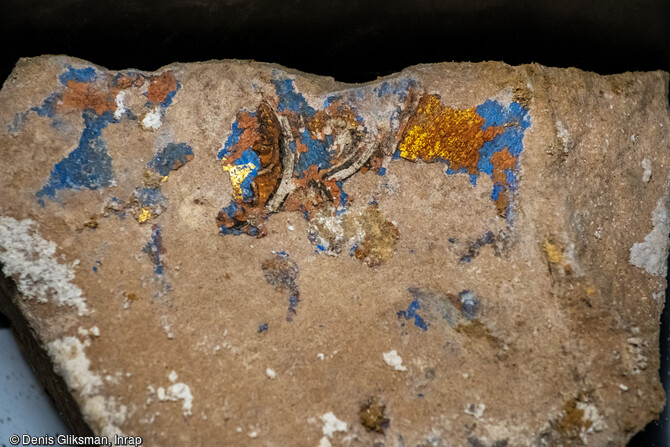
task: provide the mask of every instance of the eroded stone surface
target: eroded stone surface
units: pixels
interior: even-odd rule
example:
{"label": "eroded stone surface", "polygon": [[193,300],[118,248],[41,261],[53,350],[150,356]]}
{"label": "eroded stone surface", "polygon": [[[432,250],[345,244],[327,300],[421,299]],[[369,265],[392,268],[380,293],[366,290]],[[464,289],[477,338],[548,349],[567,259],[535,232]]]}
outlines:
{"label": "eroded stone surface", "polygon": [[67,56],[22,59],[0,93],[0,263],[19,291],[0,300],[4,312],[26,323],[50,360],[52,368],[80,406],[66,417],[84,420],[96,435],[142,435],[146,445],[423,445],[488,446],[621,445],[660,412],[665,399],[658,377],[658,322],[663,303],[668,245],[669,134],[666,74],[658,72],[605,76],[535,65],[512,67],[499,63],[422,65],[365,85],[348,85],[266,64],[231,61],[171,65],[155,73],[110,71]]}

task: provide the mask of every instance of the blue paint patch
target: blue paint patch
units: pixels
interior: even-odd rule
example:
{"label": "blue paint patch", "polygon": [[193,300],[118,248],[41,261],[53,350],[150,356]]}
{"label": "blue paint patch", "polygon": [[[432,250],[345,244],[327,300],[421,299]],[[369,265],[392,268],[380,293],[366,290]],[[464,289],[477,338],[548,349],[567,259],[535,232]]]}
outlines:
{"label": "blue paint patch", "polygon": [[284,258],[288,258],[289,256],[289,254],[284,251],[278,251],[280,252],[276,252],[276,256],[277,255]]}
{"label": "blue paint patch", "polygon": [[40,204],[44,207],[44,197],[55,201],[56,191],[64,189],[89,189],[94,190],[99,188],[111,186],[114,181],[114,175],[112,169],[112,160],[107,151],[105,142],[100,138],[102,131],[113,119],[112,113],[108,111],[96,116],[92,110],[83,110],[84,127],[78,146],[68,156],[56,164],[51,172],[48,182],[36,195]]}
{"label": "blue paint patch", "polygon": [[408,78],[403,79],[395,80],[393,83],[386,81],[382,83],[380,87],[376,88],[373,91],[377,92],[377,97],[380,98],[391,95],[397,95],[401,101],[405,100],[408,94],[409,90],[417,85],[416,81]]}
{"label": "blue paint patch", "polygon": [[159,104],[162,108],[166,108],[171,105],[172,102],[179,89],[181,88],[181,83],[177,81],[175,89],[171,91],[167,94],[165,99]]}
{"label": "blue paint patch", "polygon": [[380,176],[384,176],[386,173],[386,168],[384,167],[380,167],[377,173]]}
{"label": "blue paint patch", "polygon": [[323,106],[324,109],[328,108],[329,106],[338,101],[342,100],[342,95],[338,94],[334,95],[332,95],[327,97],[324,101]]}
{"label": "blue paint patch", "polygon": [[292,79],[284,79],[282,80],[273,80],[271,81],[275,88],[275,91],[279,98],[278,111],[283,112],[288,111],[293,112],[310,117],[310,118],[314,116],[317,111],[309,105],[302,94],[295,91],[294,85]]}
{"label": "blue paint patch", "polygon": [[61,93],[53,93],[44,100],[41,106],[37,107],[33,107],[29,110],[35,112],[39,115],[37,116],[53,118],[55,114],[57,103],[61,98]]}
{"label": "blue paint patch", "polygon": [[259,325],[258,332],[259,333],[263,333],[261,332],[267,331],[269,326],[267,322],[266,323]]}
{"label": "blue paint patch", "polygon": [[234,163],[237,166],[246,165],[252,169],[240,185],[243,199],[246,202],[252,201],[254,197],[252,189],[252,183],[258,174],[258,169],[261,165],[260,159],[257,153],[250,149],[246,149]]}
{"label": "blue paint patch", "polygon": [[227,139],[225,143],[223,148],[218,152],[218,159],[220,160],[224,157],[228,157],[231,153],[231,149],[234,145],[238,143],[243,134],[245,129],[240,127],[238,122],[236,120],[232,126],[232,132]]}
{"label": "blue paint patch", "polygon": [[294,312],[295,314],[295,310],[299,303],[299,295],[295,294],[291,294],[289,297],[289,310]]}
{"label": "blue paint patch", "polygon": [[530,119],[525,108],[517,102],[512,102],[507,108],[496,100],[489,100],[476,107],[476,113],[486,120],[481,129],[485,130],[493,126],[512,125],[522,127],[524,131],[530,124]]}
{"label": "blue paint patch", "polygon": [[167,176],[171,170],[175,169],[187,163],[194,155],[192,148],[187,143],[179,143],[177,144],[170,142],[154,156],[153,160],[150,161],[148,165],[149,167],[163,176]]}
{"label": "blue paint patch", "polygon": [[304,178],[305,174],[311,166],[315,166],[320,170],[331,167],[331,154],[329,148],[334,140],[333,135],[326,135],[324,140],[315,139],[310,136],[309,131],[306,129],[302,132],[300,142],[306,146],[307,152],[300,153],[294,167],[294,172],[300,178]]}
{"label": "blue paint patch", "polygon": [[494,201],[498,200],[499,196],[503,189],[503,185],[496,183],[493,188],[491,195],[491,199]]}
{"label": "blue paint patch", "polygon": [[373,91],[377,92],[378,99],[391,93],[392,90],[389,82],[386,81],[382,83],[380,87],[374,89]]}
{"label": "blue paint patch", "polygon": [[477,113],[486,121],[482,127],[484,130],[492,126],[505,126],[505,131],[491,140],[485,143],[479,151],[480,155],[477,168],[480,172],[484,172],[491,176],[493,172],[493,166],[490,160],[492,155],[507,148],[509,152],[512,156],[518,156],[523,149],[522,141],[525,131],[530,125],[530,117],[526,109],[516,102],[511,103],[509,107],[505,107],[497,101],[488,100],[476,108]]}
{"label": "blue paint patch", "polygon": [[61,84],[66,85],[70,81],[80,82],[84,83],[93,82],[97,80],[97,74],[95,70],[91,67],[80,69],[76,69],[69,65],[67,67],[67,71],[59,76],[59,80]]}
{"label": "blue paint patch", "polygon": [[398,318],[403,318],[406,320],[414,319],[414,324],[426,332],[430,323],[425,322],[421,316],[416,313],[421,307],[419,300],[413,300],[410,304],[407,310],[402,310],[397,313]]}

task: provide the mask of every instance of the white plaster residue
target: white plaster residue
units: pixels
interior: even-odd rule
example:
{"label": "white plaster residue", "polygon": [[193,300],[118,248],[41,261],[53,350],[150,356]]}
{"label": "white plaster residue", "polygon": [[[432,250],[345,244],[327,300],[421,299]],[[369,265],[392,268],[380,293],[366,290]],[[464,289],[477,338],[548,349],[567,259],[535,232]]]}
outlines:
{"label": "white plaster residue", "polygon": [[94,326],[89,329],[81,328],[83,327],[78,327],[78,331],[77,329],[78,334],[82,337],[99,337],[100,333],[98,326]]}
{"label": "white plaster residue", "polygon": [[650,181],[652,174],[652,165],[651,161],[647,158],[646,158],[642,160],[642,168],[644,169],[642,178],[643,182],[647,183]]}
{"label": "white plaster residue", "polygon": [[118,426],[125,422],[128,416],[128,410],[126,406],[117,404],[113,396],[105,397],[98,395],[85,401],[82,412],[88,424],[100,430],[100,435],[113,439],[114,435],[125,436]]}
{"label": "white plaster residue", "polygon": [[59,263],[56,256],[56,244],[41,237],[33,227],[36,223],[30,219],[18,220],[11,217],[0,216],[0,262],[3,266],[3,271],[6,276],[11,276],[16,282],[18,290],[25,298],[34,299],[41,303],[52,301],[59,306],[67,305],[76,308],[80,316],[89,313],[81,289],[71,282],[75,277],[75,273],[70,266]]}
{"label": "white plaster residue", "polygon": [[645,238],[644,242],[636,243],[630,248],[630,257],[629,262],[639,268],[646,270],[649,274],[657,276],[666,274],[666,262],[668,247],[668,235],[670,231],[670,220],[668,217],[668,200],[667,195],[663,195],[659,200],[652,214],[652,219],[653,229]]}
{"label": "white plaster residue", "polygon": [[[192,412],[193,396],[188,385],[177,381],[178,377],[177,372],[173,371],[168,375],[169,379],[173,384],[166,389],[160,386],[156,391],[156,397],[161,401],[175,401],[182,400],[182,410],[185,417],[191,416]],[[154,390],[151,386],[150,391]]]}
{"label": "white plaster residue", "polygon": [[[333,216],[329,213],[324,215],[320,215],[310,223],[309,233],[315,244],[322,247],[325,253],[332,256],[337,256],[345,240],[344,227],[344,222],[342,216]],[[326,235],[326,237],[321,236],[322,230]]]}
{"label": "white plaster residue", "polygon": [[333,434],[340,431],[345,432],[347,431],[347,426],[346,422],[340,420],[336,417],[332,411],[320,416],[323,423],[322,431],[325,436],[332,438]]}
{"label": "white plaster residue", "polygon": [[271,368],[267,368],[266,370],[266,374],[268,378],[273,379],[275,379],[277,375],[275,371],[272,369]]}
{"label": "white plaster residue", "polygon": [[[129,414],[128,407],[118,404],[113,396],[107,397],[97,394],[103,383],[101,377],[90,370],[90,362],[85,353],[85,348],[90,345],[89,339],[83,343],[76,337],[69,336],[52,341],[45,346],[54,366],[54,371],[63,377],[70,391],[77,392],[83,397],[82,414],[87,423],[103,436],[113,438],[114,435],[124,435],[119,426],[125,423]],[[118,377],[123,373],[117,373]]]}
{"label": "white plaster residue", "polygon": [[126,92],[122,90],[117,94],[115,99],[116,103],[116,109],[114,113],[114,116],[115,120],[119,121],[123,115],[127,110],[124,105],[123,101],[126,94]]}
{"label": "white plaster residue", "polygon": [[588,429],[582,428],[582,433],[580,433],[580,438],[585,445],[588,441],[586,434],[597,432],[601,432],[608,427],[607,425],[596,407],[591,403],[577,402],[576,408],[583,411],[582,420],[590,422]]}
{"label": "white plaster residue", "polygon": [[141,122],[143,129],[153,131],[160,129],[162,123],[161,117],[162,118],[160,109],[154,108],[145,114]]}
{"label": "white plaster residue", "polygon": [[560,120],[556,121],[557,130],[557,134],[558,138],[562,141],[563,145],[563,150],[566,154],[571,148],[570,135],[568,131]]}
{"label": "white plaster residue", "polygon": [[405,371],[408,369],[402,365],[402,358],[398,354],[397,350],[391,350],[391,351],[383,353],[383,357],[385,362],[396,370],[399,371]]}
{"label": "white plaster residue", "polygon": [[77,337],[68,336],[61,339],[57,339],[47,344],[47,351],[54,365],[55,372],[62,376],[71,391],[77,391],[83,396],[89,396],[96,393],[98,389],[102,384],[102,378],[89,370],[90,362],[86,355],[84,350],[91,342],[82,343]]}
{"label": "white plaster residue", "polygon": [[329,440],[326,436],[323,436],[320,440],[320,441],[317,447],[332,447],[332,446]]}

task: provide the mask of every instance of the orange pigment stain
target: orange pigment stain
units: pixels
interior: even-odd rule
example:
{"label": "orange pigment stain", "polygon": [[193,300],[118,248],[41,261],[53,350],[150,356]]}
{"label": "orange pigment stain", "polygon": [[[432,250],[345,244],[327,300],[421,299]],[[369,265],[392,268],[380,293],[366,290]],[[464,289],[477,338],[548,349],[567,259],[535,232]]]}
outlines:
{"label": "orange pigment stain", "polygon": [[261,139],[261,136],[258,131],[259,125],[258,120],[248,112],[243,113],[238,115],[237,118],[240,128],[244,129],[237,146],[242,149],[237,151],[236,151],[226,158],[228,163],[231,164],[239,158],[245,150],[253,147],[255,143]]}
{"label": "orange pigment stain", "polygon": [[64,109],[74,109],[79,110],[90,109],[99,115],[107,111],[114,112],[116,109],[115,97],[111,93],[101,89],[94,84],[70,80],[68,81],[59,106]]}
{"label": "orange pigment stain", "polygon": [[507,178],[505,170],[512,170],[516,168],[517,164],[517,157],[510,154],[508,148],[504,148],[504,150],[493,154],[490,159],[493,166],[493,176],[494,182],[499,183],[503,185],[507,185]]}
{"label": "orange pigment stain", "polygon": [[155,104],[161,103],[167,98],[168,94],[177,89],[177,82],[174,76],[171,72],[166,72],[158,76],[151,77],[148,89],[146,96],[149,101]]}

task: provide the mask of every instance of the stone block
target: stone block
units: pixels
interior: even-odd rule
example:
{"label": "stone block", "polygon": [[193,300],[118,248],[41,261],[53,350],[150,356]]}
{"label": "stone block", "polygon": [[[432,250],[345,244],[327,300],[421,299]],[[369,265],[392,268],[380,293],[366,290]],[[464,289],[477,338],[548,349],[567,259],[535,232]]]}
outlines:
{"label": "stone block", "polygon": [[113,71],[64,55],[21,59],[0,93],[0,261],[5,276],[0,307],[11,319],[27,355],[77,433],[101,436],[142,436],[145,445],[382,446],[501,446],[622,445],[662,410],[665,398],[659,379],[659,319],[664,303],[669,229],[670,126],[666,72],[628,73],[612,76],[532,65],[513,67],[498,62],[420,65],[366,84],[350,85],[269,64],[234,60],[170,65],[152,73],[135,70]]}

